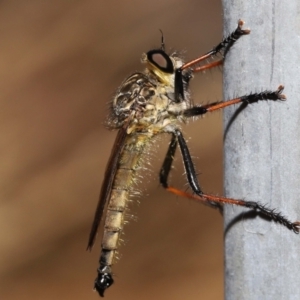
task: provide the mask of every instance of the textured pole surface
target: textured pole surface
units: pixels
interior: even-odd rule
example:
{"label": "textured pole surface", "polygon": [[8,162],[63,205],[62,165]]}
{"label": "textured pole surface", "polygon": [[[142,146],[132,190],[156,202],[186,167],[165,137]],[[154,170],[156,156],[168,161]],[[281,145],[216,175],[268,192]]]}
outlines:
{"label": "textured pole surface", "polygon": [[[261,1],[223,0],[225,33],[231,32],[235,28],[239,17],[246,22],[243,28],[251,28],[251,34],[240,39],[227,56],[224,69],[224,95],[225,99],[267,89],[274,90],[282,83],[285,87],[284,94],[288,97],[286,102],[263,101],[248,106],[237,113],[238,106],[227,108],[224,113],[224,122],[225,134],[224,138],[225,190],[226,196],[241,199],[257,201],[280,211],[292,221],[300,220],[300,16],[300,0],[267,0]],[[300,236],[282,226],[259,217],[250,218],[240,213],[248,211],[237,207],[227,206],[225,210],[225,291],[227,300],[238,299],[300,299]],[[232,222],[236,216],[240,216],[239,220]]]}

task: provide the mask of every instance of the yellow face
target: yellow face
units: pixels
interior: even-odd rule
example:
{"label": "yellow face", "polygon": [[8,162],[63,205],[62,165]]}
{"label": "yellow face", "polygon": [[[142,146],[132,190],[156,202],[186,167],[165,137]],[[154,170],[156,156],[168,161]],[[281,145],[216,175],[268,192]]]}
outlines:
{"label": "yellow face", "polygon": [[147,53],[143,54],[141,59],[142,63],[146,63],[147,65],[146,71],[153,73],[159,81],[167,86],[174,88],[175,82],[175,70],[179,68],[183,65],[183,60],[174,54],[170,55],[170,56],[166,54],[163,50],[152,50]]}
{"label": "yellow face", "polygon": [[[147,71],[153,73],[157,78],[160,82],[168,86],[174,87],[174,70],[173,72],[174,66],[174,62],[172,58],[169,59],[172,63],[172,73],[170,72],[165,72],[166,66],[167,68],[166,60],[159,54],[155,54],[151,57],[153,57],[153,61],[149,60],[146,54],[144,54],[141,61],[147,64]],[[158,65],[163,67],[163,69],[159,68]],[[155,61],[157,64],[152,63]]]}

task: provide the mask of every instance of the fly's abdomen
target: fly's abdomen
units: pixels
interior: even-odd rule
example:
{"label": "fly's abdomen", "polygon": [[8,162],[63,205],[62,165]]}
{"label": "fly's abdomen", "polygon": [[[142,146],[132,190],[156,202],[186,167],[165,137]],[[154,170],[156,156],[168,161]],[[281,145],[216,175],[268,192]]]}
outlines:
{"label": "fly's abdomen", "polygon": [[137,176],[137,172],[140,167],[141,154],[143,151],[150,137],[146,135],[135,134],[135,135],[126,137],[126,144],[118,162],[118,167],[112,187],[110,197],[107,208],[104,226],[104,230],[101,247],[100,266],[98,270],[98,276],[95,282],[95,287],[102,296],[105,289],[109,287],[113,282],[111,274],[111,266],[113,265],[118,247],[124,224],[124,220],[129,201],[134,188],[134,184]]}
{"label": "fly's abdomen", "polygon": [[102,241],[102,250],[100,262],[103,265],[109,266],[113,264],[114,257],[115,252],[117,249],[120,235],[122,231],[124,223],[124,217],[127,204],[128,203],[132,179],[135,175],[133,171],[119,168],[117,172],[116,177],[111,193],[111,197],[108,204],[105,221],[104,227],[104,231]]}

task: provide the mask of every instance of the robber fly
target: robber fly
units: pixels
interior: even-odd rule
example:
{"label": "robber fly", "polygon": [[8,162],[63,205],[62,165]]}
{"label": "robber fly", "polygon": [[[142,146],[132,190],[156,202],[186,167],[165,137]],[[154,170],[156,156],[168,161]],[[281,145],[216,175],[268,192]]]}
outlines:
{"label": "robber fly", "polygon": [[[226,101],[217,102],[201,106],[200,105],[192,106],[189,91],[189,82],[194,73],[222,65],[226,54],[230,48],[241,36],[249,34],[250,30],[242,29],[243,21],[239,20],[236,30],[210,51],[204,55],[187,63],[175,52],[169,55],[165,51],[164,41],[162,36],[161,48],[144,53],[141,61],[147,65],[144,71],[134,73],[122,83],[112,101],[110,113],[107,124],[110,129],[119,129],[106,170],[99,201],[91,230],[87,248],[91,249],[94,243],[100,221],[105,217],[104,226],[98,272],[94,287],[103,298],[104,291],[113,284],[112,269],[121,233],[123,229],[125,212],[129,201],[135,192],[134,186],[137,179],[137,173],[142,167],[143,153],[147,152],[158,134],[167,133],[171,134],[171,141],[159,175],[161,185],[168,191],[178,195],[194,199],[204,204],[221,210],[223,204],[232,204],[246,207],[256,210],[297,233],[299,233],[300,222],[291,222],[281,214],[258,203],[210,195],[203,192],[200,187],[195,169],[187,145],[180,128],[180,124],[191,118],[215,111],[234,104],[241,103],[251,104],[263,100],[283,101],[287,98],[282,94],[283,86],[279,86],[277,90],[251,94]],[[181,152],[188,183],[194,194],[174,188],[168,184],[168,178],[177,146],[178,144]],[[215,58],[217,54],[221,54],[222,58],[203,65],[198,64],[209,58]],[[103,214],[106,205],[106,215]]]}

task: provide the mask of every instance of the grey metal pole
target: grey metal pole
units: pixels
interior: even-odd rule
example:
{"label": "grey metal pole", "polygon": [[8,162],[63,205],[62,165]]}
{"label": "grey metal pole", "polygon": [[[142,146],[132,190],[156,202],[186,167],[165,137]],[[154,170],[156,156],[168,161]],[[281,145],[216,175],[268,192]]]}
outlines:
{"label": "grey metal pole", "polygon": [[[283,1],[279,0],[223,0],[225,33],[232,31],[241,17],[246,23],[245,28],[251,28],[251,34],[241,38],[228,54],[224,69],[224,99],[268,89],[275,91],[280,83],[285,86],[284,94],[288,97],[286,102],[262,101],[256,104],[249,105],[234,116],[239,106],[227,108],[224,113],[225,141],[224,149],[225,179],[225,194],[229,197],[257,201],[280,211],[292,221],[300,220],[300,0]],[[280,225],[258,217],[250,218],[240,213],[248,210],[227,206],[224,213],[225,219],[225,295],[226,300],[243,299],[273,299],[300,299],[300,236]],[[233,221],[236,216],[242,216],[237,222]]]}

